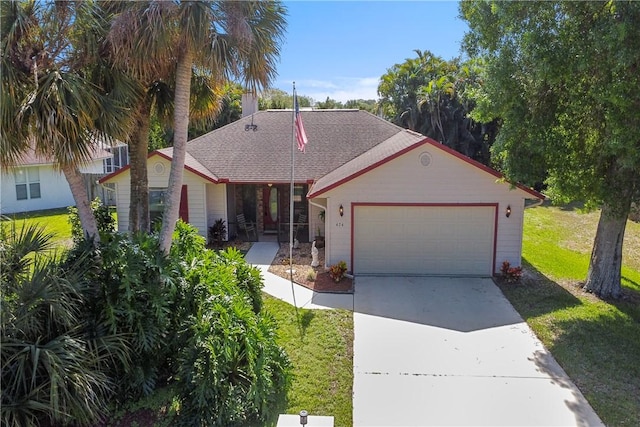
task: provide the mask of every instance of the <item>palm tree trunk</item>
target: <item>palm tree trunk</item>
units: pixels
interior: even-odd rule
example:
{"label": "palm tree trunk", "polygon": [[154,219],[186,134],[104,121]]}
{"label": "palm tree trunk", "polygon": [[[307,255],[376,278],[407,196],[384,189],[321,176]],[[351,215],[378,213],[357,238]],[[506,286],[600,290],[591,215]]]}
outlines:
{"label": "palm tree trunk", "polygon": [[593,246],[587,278],[584,289],[595,294],[601,298],[619,298],[622,292],[621,281],[622,252],[624,235],[631,202],[630,196],[618,207],[614,208],[607,204],[603,205]]}
{"label": "palm tree trunk", "polygon": [[75,201],[79,217],[83,230],[84,234],[93,239],[94,244],[99,243],[100,237],[98,232],[97,223],[90,206],[90,202],[85,183],[79,170],[76,166],[62,165],[62,171],[66,178]]}
{"label": "palm tree trunk", "polygon": [[150,232],[149,219],[148,174],[147,169],[147,160],[148,144],[150,124],[150,110],[147,100],[141,102],[138,112],[136,127],[129,144],[130,166],[130,180],[131,186],[129,220],[129,231],[132,233],[140,231],[146,232]]}
{"label": "palm tree trunk", "polygon": [[175,78],[174,119],[174,130],[173,153],[168,186],[165,196],[165,207],[160,238],[160,246],[164,252],[168,253],[171,247],[173,231],[175,230],[175,224],[178,219],[184,167],[188,134],[190,90],[193,56],[191,48],[187,43],[178,58]]}

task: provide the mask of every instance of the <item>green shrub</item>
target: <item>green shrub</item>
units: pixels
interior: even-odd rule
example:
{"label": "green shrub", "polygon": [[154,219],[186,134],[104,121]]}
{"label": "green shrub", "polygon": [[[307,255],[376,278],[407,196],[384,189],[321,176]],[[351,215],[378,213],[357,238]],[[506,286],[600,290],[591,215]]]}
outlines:
{"label": "green shrub", "polygon": [[19,232],[14,229],[2,231],[2,249],[0,253],[2,264],[2,302],[0,336],[1,381],[2,385],[0,411],[3,426],[68,425],[94,425],[106,411],[108,400],[111,396],[113,383],[107,373],[114,362],[126,367],[127,363],[125,344],[117,335],[105,335],[99,338],[87,334],[89,326],[84,316],[84,311],[90,284],[86,281],[84,267],[85,257],[77,256],[75,260],[67,259],[64,254],[57,256],[39,256],[42,252],[49,249],[51,236],[36,226],[24,226]]}
{"label": "green shrub", "polygon": [[[99,198],[95,198],[91,203],[91,209],[96,220],[98,231],[101,237],[111,235],[116,229],[116,222],[110,211],[109,207],[102,204],[101,200]],[[69,222],[71,225],[71,232],[74,243],[79,243],[85,238],[79,216],[77,207],[73,206],[68,207],[69,217]]]}
{"label": "green shrub", "polygon": [[220,219],[216,220],[214,224],[210,228],[209,226],[208,232],[209,244],[218,248],[222,247],[222,242],[225,240],[227,233],[225,222],[221,217]]}
{"label": "green shrub", "polygon": [[[265,420],[274,418],[282,406],[290,380],[290,363],[285,353],[276,343],[276,327],[270,316],[256,313],[253,301],[239,284],[236,273],[246,268],[235,260],[236,252],[226,252],[230,259],[207,250],[202,262],[186,273],[186,279],[194,308],[180,353],[178,373],[178,387],[181,404],[180,421],[183,425],[197,425],[201,426],[263,424]],[[255,273],[248,273],[253,278]]]}
{"label": "green shrub", "polygon": [[260,271],[248,265],[235,248],[220,253],[205,249],[203,239],[191,225],[178,222],[174,243],[168,258],[161,249],[156,235],[115,235],[95,247],[88,241],[80,239],[64,259],[50,258],[47,263],[23,260],[31,252],[47,247],[47,237],[33,230],[26,230],[22,241],[3,238],[0,242],[4,268],[0,272],[2,283],[2,425],[93,425],[106,412],[106,402],[130,401],[155,391],[159,385],[172,384],[177,391],[180,408],[178,419],[183,425],[245,425],[273,420],[283,405],[290,379],[290,361],[276,342],[274,321],[262,311]]}
{"label": "green shrub", "polygon": [[[99,337],[105,334],[122,334],[128,338],[129,348],[130,366],[117,368],[111,375],[117,379],[118,399],[122,401],[150,394],[155,390],[157,382],[164,379],[170,374],[166,372],[166,360],[173,350],[170,345],[169,336],[172,324],[172,306],[176,293],[177,271],[172,270],[170,261],[160,248],[157,236],[140,233],[133,236],[117,235],[101,242],[91,258],[93,265],[86,265],[86,276],[94,285],[92,298],[87,305],[87,316],[95,327],[92,333]],[[88,244],[84,251],[92,249]]]}

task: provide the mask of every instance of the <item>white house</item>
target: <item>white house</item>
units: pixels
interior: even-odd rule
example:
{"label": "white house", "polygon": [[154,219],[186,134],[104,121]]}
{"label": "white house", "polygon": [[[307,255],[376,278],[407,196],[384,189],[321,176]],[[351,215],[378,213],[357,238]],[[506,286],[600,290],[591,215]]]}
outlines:
{"label": "white house", "polygon": [[[36,155],[32,149],[24,155],[18,165],[2,171],[0,177],[0,214],[5,215],[15,213],[57,208],[71,206],[75,204],[70,188],[62,172],[56,168],[52,159]],[[99,197],[109,205],[109,197],[113,197],[112,192],[96,185],[96,181],[101,177],[128,164],[127,145],[119,143],[113,146],[105,146],[95,150],[92,160],[79,169],[85,177],[90,198]]]}
{"label": "white house", "polygon": [[[478,275],[489,276],[498,272],[504,260],[515,266],[521,263],[523,214],[525,207],[541,201],[545,196],[531,189],[506,182],[501,174],[420,134],[400,128],[367,112],[355,110],[321,110],[301,112],[309,142],[304,153],[295,153],[294,218],[291,222],[289,210],[291,170],[292,111],[278,110],[259,112],[188,142],[181,205],[181,217],[196,226],[204,237],[217,218],[226,221],[230,234],[246,237],[236,225],[238,213],[257,226],[258,236],[275,233],[286,242],[290,223],[297,224],[299,240],[314,239],[318,231],[326,239],[325,259],[328,266],[344,259],[354,274]],[[151,153],[148,159],[151,206],[162,209],[162,197],[167,186],[172,152],[170,148]],[[126,231],[129,205],[129,169],[125,167],[99,181],[115,185],[120,231]]]}

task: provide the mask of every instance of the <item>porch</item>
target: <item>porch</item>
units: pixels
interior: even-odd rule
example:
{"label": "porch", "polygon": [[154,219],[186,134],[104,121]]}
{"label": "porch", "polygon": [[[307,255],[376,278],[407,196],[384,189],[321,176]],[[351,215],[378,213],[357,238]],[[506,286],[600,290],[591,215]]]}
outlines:
{"label": "porch", "polygon": [[[306,198],[308,184],[295,184],[293,198],[293,221],[290,220],[290,183],[284,184],[227,184],[228,239],[238,238],[244,240],[259,241],[288,242],[290,237],[290,230],[293,226],[294,238],[303,244],[312,241],[318,231],[314,226],[320,226],[320,231],[323,235],[324,224],[316,224],[319,222],[310,217],[311,208]],[[255,230],[246,231],[239,223],[237,218],[241,213],[246,221]]]}

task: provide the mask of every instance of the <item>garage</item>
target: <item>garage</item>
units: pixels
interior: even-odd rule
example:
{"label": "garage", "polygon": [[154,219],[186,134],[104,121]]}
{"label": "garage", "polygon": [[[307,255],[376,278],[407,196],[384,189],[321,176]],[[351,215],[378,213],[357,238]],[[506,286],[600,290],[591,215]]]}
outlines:
{"label": "garage", "polygon": [[358,204],[353,206],[353,270],[355,274],[446,275],[492,276],[493,271],[495,243],[496,204],[450,205],[376,205]]}

